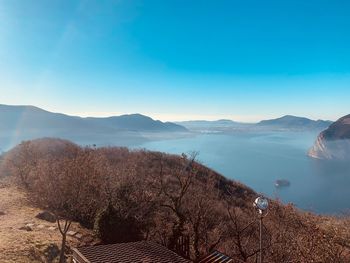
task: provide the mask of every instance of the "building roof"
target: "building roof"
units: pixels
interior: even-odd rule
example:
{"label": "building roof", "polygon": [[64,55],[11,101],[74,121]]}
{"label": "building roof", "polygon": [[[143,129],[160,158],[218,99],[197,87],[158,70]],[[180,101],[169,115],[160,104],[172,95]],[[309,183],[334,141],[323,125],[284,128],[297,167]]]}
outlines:
{"label": "building roof", "polygon": [[218,251],[215,250],[212,252],[207,256],[198,261],[198,263],[233,263],[233,259],[222,253]]}
{"label": "building roof", "polygon": [[183,258],[172,251],[163,246],[156,243],[144,241],[137,242],[121,243],[116,244],[92,246],[73,249],[73,257],[76,262],[83,263],[155,263],[161,262],[168,263],[187,263],[191,262]]}

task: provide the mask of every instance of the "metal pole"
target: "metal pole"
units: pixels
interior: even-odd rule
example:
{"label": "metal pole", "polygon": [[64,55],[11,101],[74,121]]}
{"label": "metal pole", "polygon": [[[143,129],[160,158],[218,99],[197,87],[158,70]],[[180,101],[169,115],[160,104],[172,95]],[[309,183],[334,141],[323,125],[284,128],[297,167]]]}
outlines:
{"label": "metal pole", "polygon": [[253,204],[257,209],[259,214],[259,249],[258,251],[259,259],[258,263],[262,263],[262,223],[263,217],[267,215],[267,213],[266,212],[264,216],[263,213],[268,207],[268,200],[265,198],[260,196],[256,198]]}
{"label": "metal pole", "polygon": [[260,215],[260,235],[259,250],[259,263],[262,263],[262,221],[263,217],[261,213]]}

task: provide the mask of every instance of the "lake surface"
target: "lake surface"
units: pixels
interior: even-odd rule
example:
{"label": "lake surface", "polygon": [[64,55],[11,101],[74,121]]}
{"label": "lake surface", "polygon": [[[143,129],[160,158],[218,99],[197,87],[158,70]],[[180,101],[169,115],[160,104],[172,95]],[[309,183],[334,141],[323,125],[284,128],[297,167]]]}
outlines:
{"label": "lake surface", "polygon": [[[240,132],[228,134],[200,134],[194,137],[170,140],[156,141],[147,142],[137,147],[152,150],[178,154],[194,151],[200,152],[197,159],[202,163],[229,178],[244,183],[258,192],[273,198],[277,197],[285,203],[291,202],[300,208],[320,213],[340,213],[350,208],[350,164],[314,160],[306,155],[307,151],[313,144],[318,132]],[[292,184],[288,187],[276,189],[273,182],[278,179],[287,179]]]}

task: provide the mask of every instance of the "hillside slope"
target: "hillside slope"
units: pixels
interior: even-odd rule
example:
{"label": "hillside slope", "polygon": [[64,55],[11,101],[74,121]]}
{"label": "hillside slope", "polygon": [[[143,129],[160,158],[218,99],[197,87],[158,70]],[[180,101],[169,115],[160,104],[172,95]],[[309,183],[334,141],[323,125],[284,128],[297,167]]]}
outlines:
{"label": "hillside slope", "polygon": [[[6,179],[0,177],[0,263],[31,263],[48,262],[50,248],[53,256],[56,248],[60,247],[61,236],[57,229],[57,224],[41,220],[35,217],[41,210],[37,207],[33,205],[28,197],[28,193],[15,186]],[[68,236],[68,243],[70,247],[74,247],[86,244],[86,240],[91,240],[92,235],[91,231],[81,227],[78,223],[73,223],[71,230],[79,233],[83,236],[80,239],[72,236]],[[27,225],[30,227],[26,229]]]}
{"label": "hillside slope", "polygon": [[[147,151],[131,151],[125,148],[82,148],[67,141],[52,139],[26,141],[7,153],[2,164],[4,169],[20,186],[25,188],[31,199],[41,206],[50,208],[76,220],[94,230],[103,242],[123,242],[144,239],[155,241],[167,246],[171,249],[176,249],[177,240],[182,236],[188,236],[190,240],[190,254],[192,259],[198,259],[213,249],[217,249],[231,256],[238,262],[256,262],[258,248],[258,214],[251,204],[258,195],[251,188],[226,178],[195,161],[194,156],[179,156]],[[270,199],[269,213],[264,219],[264,258],[266,262],[350,262],[350,220],[316,215],[300,211],[291,205],[285,205]],[[102,228],[101,217],[103,213],[109,222],[106,229]],[[113,215],[113,222],[108,220],[108,213]],[[116,233],[108,238],[108,233]]]}
{"label": "hillside slope", "polygon": [[319,134],[312,148],[309,150],[308,155],[311,157],[319,159],[340,160],[350,160],[350,115],[346,115],[335,122],[326,129]]}

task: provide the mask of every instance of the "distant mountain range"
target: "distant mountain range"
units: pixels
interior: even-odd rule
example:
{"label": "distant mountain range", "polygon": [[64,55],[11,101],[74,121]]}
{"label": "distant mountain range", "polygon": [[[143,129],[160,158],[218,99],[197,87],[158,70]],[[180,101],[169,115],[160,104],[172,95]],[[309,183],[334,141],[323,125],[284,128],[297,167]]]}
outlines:
{"label": "distant mountain range", "polygon": [[309,150],[308,155],[311,157],[319,159],[344,160],[350,161],[350,114],[341,118],[332,124],[325,130],[320,133],[317,138],[312,148]]}
{"label": "distant mountain range", "polygon": [[200,120],[177,122],[177,124],[184,126],[190,130],[214,131],[214,130],[218,131],[243,130],[249,129],[252,130],[316,130],[322,130],[327,128],[333,122],[322,120],[313,120],[303,117],[299,117],[290,115],[286,115],[275,119],[263,120],[257,123],[246,123],[238,122],[230,120],[222,119],[224,120],[210,121]]}
{"label": "distant mountain range", "polygon": [[[144,133],[150,133],[154,134],[165,133],[188,132],[186,128],[175,123],[158,121],[146,116],[139,114],[134,114],[101,118],[85,118],[57,113],[53,113],[33,106],[12,106],[0,104],[0,148],[7,148],[22,140],[33,139],[41,137],[57,137],[72,140],[78,143],[86,144],[119,145],[128,145],[145,141]],[[9,140],[11,141],[11,145],[5,147]]]}
{"label": "distant mountain range", "polygon": [[161,138],[165,135],[170,138],[188,133],[189,131],[210,133],[240,131],[279,130],[324,130],[333,122],[320,120],[315,121],[306,118],[287,115],[280,118],[268,120],[264,120],[258,123],[243,123],[225,119],[213,121],[199,120],[179,122],[175,123],[169,122],[162,122],[140,114],[134,114],[108,117],[104,118],[90,117],[85,118],[50,112],[33,106],[12,106],[0,104],[0,150],[7,149],[20,141],[44,137],[54,137],[71,140],[77,143],[82,144],[112,145],[127,146],[138,145],[146,141]]}
{"label": "distant mountain range", "polygon": [[161,122],[140,114],[135,114],[116,116],[103,118],[89,117],[85,118],[50,112],[33,106],[16,106],[0,105],[0,130],[7,130],[19,129],[24,130],[43,129],[72,130],[82,130],[93,129],[97,131],[120,131],[165,132],[172,132],[187,131],[186,128],[171,122]]}
{"label": "distant mountain range", "polygon": [[333,123],[331,121],[321,120],[313,120],[303,117],[299,117],[290,115],[286,115],[284,116],[279,118],[261,121],[256,125],[261,126],[274,127],[290,129],[324,129]]}
{"label": "distant mountain range", "polygon": [[215,130],[220,131],[229,130],[232,128],[236,128],[241,127],[247,125],[242,123],[241,123],[230,120],[225,119],[221,119],[219,120],[212,121],[202,120],[184,121],[180,122],[175,122],[179,125],[181,125],[192,131],[211,131]]}

